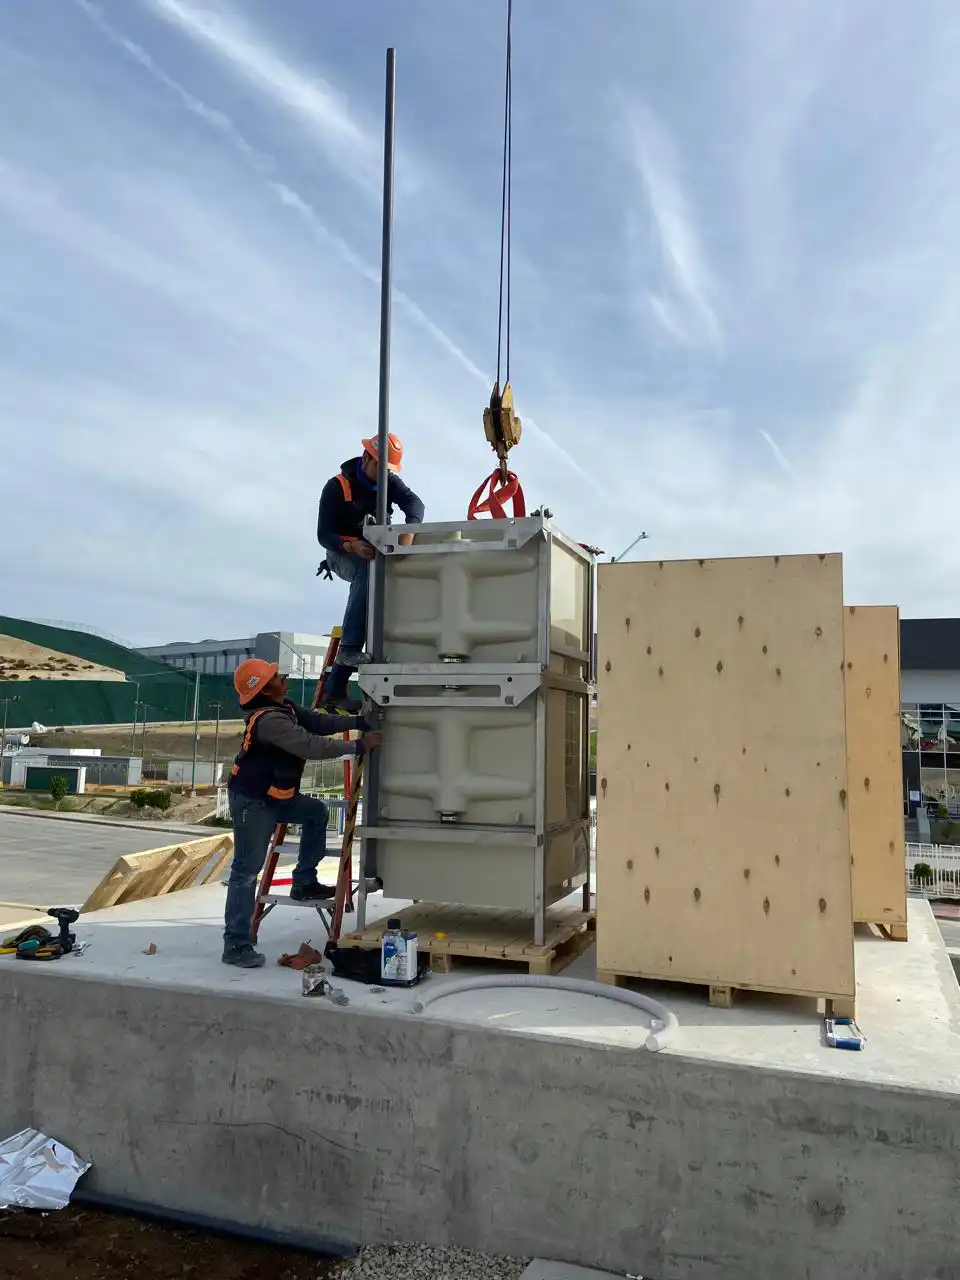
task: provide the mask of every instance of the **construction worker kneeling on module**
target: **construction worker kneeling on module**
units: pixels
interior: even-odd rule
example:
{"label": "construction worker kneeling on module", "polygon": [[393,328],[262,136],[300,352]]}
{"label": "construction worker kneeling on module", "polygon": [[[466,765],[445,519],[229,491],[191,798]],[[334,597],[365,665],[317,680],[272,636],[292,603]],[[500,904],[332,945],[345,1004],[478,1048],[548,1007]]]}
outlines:
{"label": "construction worker kneeling on module", "polygon": [[[335,575],[350,585],[343,621],[341,641],[335,664],[327,683],[325,703],[335,704],[345,700],[350,672],[369,660],[364,648],[366,638],[369,564],[376,550],[363,536],[365,518],[376,514],[379,449],[376,438],[362,439],[364,454],[344,462],[339,473],[327,482],[320,497],[317,530],[318,541],[327,552],[327,557],[319,572]],[[403,512],[407,524],[420,524],[424,517],[424,504],[399,477],[404,447],[398,437],[391,433],[388,437],[388,477],[387,508],[389,517],[395,506]],[[412,533],[400,535],[399,542],[407,546],[414,540]]]}
{"label": "construction worker kneeling on module", "polygon": [[[243,740],[231,772],[228,790],[234,837],[234,851],[226,897],[223,962],[245,968],[262,967],[265,957],[254,949],[251,927],[255,904],[257,878],[263,868],[273,830],[278,823],[296,823],[301,827],[299,856],[292,875],[291,899],[312,903],[333,898],[336,889],[319,884],[316,870],[325,853],[328,810],[323,801],[298,793],[305,761],[361,754],[380,744],[381,734],[369,731],[363,716],[321,715],[300,707],[286,697],[287,683],[276,664],[251,658],[238,666],[233,679],[246,722]],[[331,738],[349,729],[363,730],[363,737],[354,742]]]}

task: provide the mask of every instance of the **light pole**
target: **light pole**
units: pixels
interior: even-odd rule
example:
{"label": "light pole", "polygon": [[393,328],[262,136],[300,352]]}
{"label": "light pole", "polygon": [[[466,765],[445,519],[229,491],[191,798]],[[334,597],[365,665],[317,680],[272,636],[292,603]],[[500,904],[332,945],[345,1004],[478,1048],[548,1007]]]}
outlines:
{"label": "light pole", "polygon": [[135,687],[134,715],[133,719],[131,747],[131,756],[135,754],[137,722],[137,709],[139,705],[139,695],[140,681],[128,681],[134,683]]}
{"label": "light pole", "polygon": [[191,795],[196,795],[196,777],[199,735],[199,703],[200,671],[198,665],[195,670],[195,678],[193,720],[194,731],[193,738],[193,750],[191,784]]}
{"label": "light pole", "polygon": [[144,700],[141,704],[142,721],[141,730],[141,761],[145,760],[145,742],[147,726],[147,717],[148,703]]}
{"label": "light pole", "polygon": [[218,749],[221,711],[223,703],[217,702],[208,703],[208,709],[212,707],[216,710],[215,734],[213,754],[213,784],[217,785]]}
{"label": "light pole", "polygon": [[20,701],[19,695],[13,695],[13,696],[1,699],[3,706],[3,710],[2,729],[0,729],[0,788],[4,786],[2,777],[3,771],[3,766],[6,749],[6,736],[9,705]]}

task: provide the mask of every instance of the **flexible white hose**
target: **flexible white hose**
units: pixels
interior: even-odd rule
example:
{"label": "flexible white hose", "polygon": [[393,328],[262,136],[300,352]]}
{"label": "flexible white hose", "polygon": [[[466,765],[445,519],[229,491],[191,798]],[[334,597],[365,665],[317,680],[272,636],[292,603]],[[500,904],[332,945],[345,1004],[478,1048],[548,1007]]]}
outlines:
{"label": "flexible white hose", "polygon": [[675,1014],[659,1002],[643,994],[590,981],[542,975],[505,975],[501,974],[466,979],[439,986],[434,990],[425,992],[413,1005],[413,1013],[420,1013],[439,1000],[466,992],[490,989],[521,987],[553,989],[615,1001],[643,1011],[653,1019],[653,1026],[644,1046],[654,1052],[661,1050],[680,1026]]}

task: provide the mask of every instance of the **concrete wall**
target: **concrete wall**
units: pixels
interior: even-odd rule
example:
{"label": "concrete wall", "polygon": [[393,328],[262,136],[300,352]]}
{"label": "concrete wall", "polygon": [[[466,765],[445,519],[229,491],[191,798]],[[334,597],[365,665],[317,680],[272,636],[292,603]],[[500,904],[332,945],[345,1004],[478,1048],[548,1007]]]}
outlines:
{"label": "concrete wall", "polygon": [[0,963],[0,1133],[38,1125],[94,1162],[89,1189],[177,1210],[347,1242],[413,1240],[543,1256],[669,1280],[734,1280],[775,1275],[780,1280],[947,1280],[958,1275],[955,1195],[960,1114],[945,1096],[699,1063],[682,1057],[607,1049],[319,1007],[59,977],[48,968]]}

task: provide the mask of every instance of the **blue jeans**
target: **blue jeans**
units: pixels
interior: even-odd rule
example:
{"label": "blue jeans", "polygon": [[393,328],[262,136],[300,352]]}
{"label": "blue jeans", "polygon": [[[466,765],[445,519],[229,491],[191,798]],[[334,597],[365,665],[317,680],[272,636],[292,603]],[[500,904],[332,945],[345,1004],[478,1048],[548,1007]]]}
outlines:
{"label": "blue jeans", "polygon": [[263,867],[273,829],[279,823],[301,824],[299,855],[292,877],[295,886],[309,886],[316,882],[316,867],[325,854],[328,809],[322,800],[297,794],[289,800],[271,801],[258,800],[230,791],[229,801],[234,834],[234,853],[228,882],[225,911],[224,950],[230,950],[253,942],[251,926],[255,903],[257,878]]}
{"label": "blue jeans", "polygon": [[340,552],[327,552],[326,560],[332,572],[338,577],[349,584],[348,599],[343,619],[341,644],[344,649],[363,649],[366,637],[369,570],[369,563],[358,556]]}

